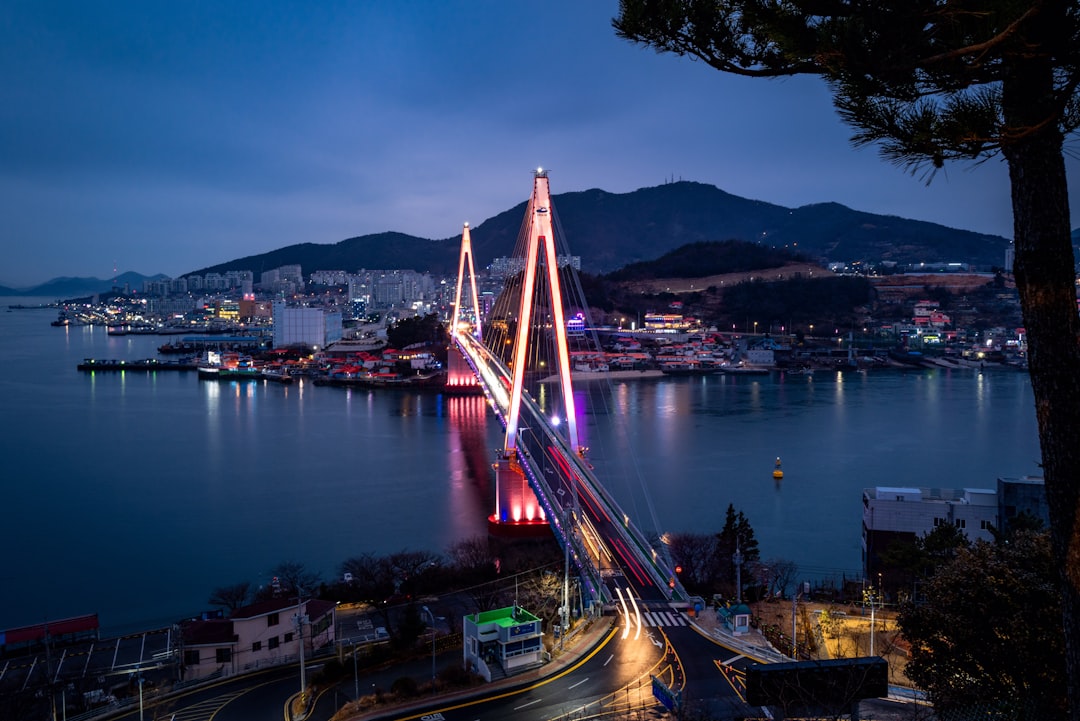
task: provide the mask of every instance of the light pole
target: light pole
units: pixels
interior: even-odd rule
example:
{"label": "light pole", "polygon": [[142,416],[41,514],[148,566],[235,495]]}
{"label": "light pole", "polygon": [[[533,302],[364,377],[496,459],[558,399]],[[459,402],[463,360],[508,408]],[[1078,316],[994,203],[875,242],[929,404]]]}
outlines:
{"label": "light pole", "polygon": [[870,603],[871,607],[871,621],[870,644],[870,655],[874,656],[874,647],[875,605],[874,590],[871,589]]}
{"label": "light pole", "polygon": [[435,695],[436,667],[435,644],[435,617],[429,608],[426,605],[422,607],[423,612],[427,614],[431,622],[432,648],[432,672],[431,676],[432,690],[432,694]]}
{"label": "light pole", "polygon": [[358,700],[359,698],[358,672],[357,665],[357,659],[356,642],[354,639],[353,644],[354,681],[354,689],[355,699]]}
{"label": "light pole", "polygon": [[302,704],[306,695],[306,675],[304,649],[303,629],[303,625],[308,619],[303,613],[302,596],[298,589],[298,601],[297,612],[294,618],[297,630],[300,671],[300,696]]}
{"label": "light pole", "polygon": [[874,656],[875,610],[875,590],[872,586],[870,589],[864,592],[864,602],[869,602],[871,609],[870,646],[869,651],[870,656]]}

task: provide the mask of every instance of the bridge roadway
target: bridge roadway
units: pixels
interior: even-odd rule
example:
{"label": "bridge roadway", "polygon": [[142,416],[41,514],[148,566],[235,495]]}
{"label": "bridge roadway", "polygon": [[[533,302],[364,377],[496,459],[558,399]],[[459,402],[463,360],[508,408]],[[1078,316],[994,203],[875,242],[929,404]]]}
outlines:
{"label": "bridge roadway", "polygon": [[[517,459],[544,509],[557,536],[572,549],[574,560],[593,598],[603,603],[617,603],[624,614],[635,617],[638,600],[644,605],[689,601],[688,597],[669,565],[668,560],[657,553],[596,477],[591,467],[552,426],[535,401],[523,391],[519,424]],[[475,372],[498,417],[505,427],[510,405],[511,372],[482,343],[467,333],[455,335],[456,345]]]}

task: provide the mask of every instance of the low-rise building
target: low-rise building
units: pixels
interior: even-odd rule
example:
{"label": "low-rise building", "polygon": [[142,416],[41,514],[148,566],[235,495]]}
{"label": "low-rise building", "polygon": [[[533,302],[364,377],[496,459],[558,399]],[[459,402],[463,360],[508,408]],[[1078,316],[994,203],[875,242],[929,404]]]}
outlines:
{"label": "low-rise building", "polygon": [[543,659],[541,620],[517,605],[469,615],[463,619],[464,652],[465,665],[474,669],[488,681],[516,673],[541,664]]}
{"label": "low-rise building", "polygon": [[295,599],[277,598],[238,608],[227,618],[198,619],[184,622],[181,627],[183,646],[182,662],[184,680],[198,679],[217,674],[226,676],[266,666],[296,661],[299,657],[300,633],[302,629],[305,658],[317,650],[334,643],[336,608],[335,602],[309,599],[298,605]]}
{"label": "low-rise building", "polygon": [[961,531],[971,540],[994,541],[994,529],[1006,529],[1011,520],[1024,513],[1048,524],[1048,517],[1043,479],[1035,477],[999,478],[994,488],[933,489],[927,488],[880,486],[863,490],[862,545],[863,567],[866,578],[874,578],[884,570],[880,556],[896,541],[910,542],[929,533],[941,525],[952,525]]}

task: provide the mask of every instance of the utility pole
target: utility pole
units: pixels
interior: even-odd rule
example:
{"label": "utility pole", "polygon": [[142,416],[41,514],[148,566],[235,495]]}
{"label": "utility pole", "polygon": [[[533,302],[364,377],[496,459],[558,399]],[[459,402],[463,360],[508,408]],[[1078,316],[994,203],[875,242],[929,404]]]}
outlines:
{"label": "utility pole", "polygon": [[797,593],[793,591],[792,602],[792,659],[798,661],[797,646]]}
{"label": "utility pole", "polygon": [[736,550],[733,556],[733,561],[736,567],[737,603],[741,603],[741,566],[743,562],[743,558],[738,539]]}
{"label": "utility pole", "polygon": [[303,629],[303,624],[307,621],[307,617],[303,614],[302,591],[297,585],[298,599],[297,613],[294,618],[297,630],[300,668],[300,692],[301,702],[303,703],[306,696],[306,677]]}
{"label": "utility pole", "polygon": [[[427,614],[431,622],[432,646],[432,671],[431,676],[432,692],[433,696],[436,692],[436,655],[435,632],[435,618],[432,612],[426,605],[422,607],[423,612]],[[515,595],[515,606],[516,604],[516,593]]]}

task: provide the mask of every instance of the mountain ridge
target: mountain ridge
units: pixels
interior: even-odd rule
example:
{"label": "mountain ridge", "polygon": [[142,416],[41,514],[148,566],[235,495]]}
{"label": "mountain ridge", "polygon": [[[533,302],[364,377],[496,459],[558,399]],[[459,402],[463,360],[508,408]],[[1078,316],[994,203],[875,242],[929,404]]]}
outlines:
{"label": "mountain ridge", "polygon": [[[556,216],[565,230],[570,253],[581,257],[583,271],[605,273],[635,262],[647,261],[690,242],[738,240],[791,248],[818,261],[962,262],[982,266],[1003,266],[1009,239],[922,221],[858,211],[832,201],[793,208],[741,197],[702,182],[678,181],[617,195],[597,188],[553,195]],[[304,271],[408,268],[446,274],[456,273],[460,234],[440,239],[427,239],[396,232],[387,232],[351,237],[332,244],[298,244],[191,271],[196,274],[246,269],[259,272],[286,264],[300,264]],[[469,228],[477,265],[484,266],[496,257],[512,255],[527,203],[523,202]]]}
{"label": "mountain ridge", "polygon": [[[1009,239],[928,222],[855,210],[831,201],[790,208],[760,200],[744,198],[708,184],[680,180],[616,195],[598,188],[553,195],[554,214],[566,232],[569,253],[581,257],[583,270],[596,274],[607,273],[634,263],[650,261],[676,248],[695,242],[737,240],[792,249],[817,262],[894,261],[899,264],[957,262],[986,267],[1003,266]],[[325,243],[299,243],[193,270],[185,275],[248,269],[257,274],[284,265],[299,264],[304,271],[408,268],[447,275],[456,273],[461,233],[439,239],[426,239],[393,230]],[[522,202],[470,228],[476,263],[482,268],[498,256],[512,256],[527,203]],[[111,290],[114,281],[92,278],[54,278],[46,283],[25,289],[0,287],[0,293],[11,295],[82,295]],[[163,278],[126,272],[114,283],[138,288],[144,278]],[[1080,243],[1080,228],[1072,233],[1074,244]]]}

